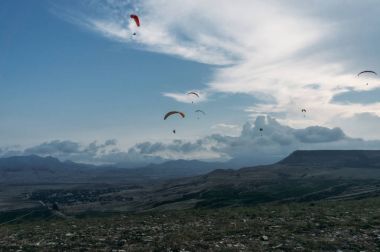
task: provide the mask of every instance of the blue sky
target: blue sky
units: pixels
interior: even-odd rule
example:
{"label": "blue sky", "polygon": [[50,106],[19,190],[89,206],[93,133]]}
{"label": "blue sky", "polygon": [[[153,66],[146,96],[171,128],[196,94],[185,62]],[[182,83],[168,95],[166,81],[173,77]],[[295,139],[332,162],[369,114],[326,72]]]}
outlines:
{"label": "blue sky", "polygon": [[[205,84],[213,70],[212,66],[184,60],[171,56],[139,50],[119,42],[113,41],[71,23],[55,14],[57,7],[49,1],[2,1],[0,50],[3,55],[1,62],[1,73],[0,111],[2,120],[0,136],[4,144],[33,144],[52,139],[71,139],[87,141],[115,138],[127,146],[142,140],[164,138],[171,138],[171,128],[161,120],[165,112],[172,109],[185,110],[191,114],[197,108],[203,109],[203,104],[192,105],[179,103],[162,95],[163,92],[183,92],[200,89]],[[202,120],[193,121],[189,118],[181,127],[188,132],[186,138],[209,133],[206,129],[219,122],[220,117],[216,116],[220,105],[215,99],[208,106],[208,121]],[[235,113],[231,115],[230,121],[244,121],[243,111],[238,119]],[[224,109],[233,110],[232,102],[226,97]],[[223,122],[229,119],[224,113]],[[246,96],[245,100],[255,100]]]}
{"label": "blue sky", "polygon": [[[144,142],[169,144],[175,139],[191,142],[204,139],[215,133],[230,136],[239,136],[245,122],[254,123],[258,117],[270,115],[283,125],[296,129],[318,126],[330,128],[339,127],[350,137],[373,140],[380,139],[380,133],[376,130],[380,124],[380,101],[378,97],[380,82],[377,78],[362,79],[355,76],[359,71],[370,69],[380,72],[379,60],[380,28],[378,19],[380,4],[374,0],[356,1],[333,0],[328,3],[316,0],[306,4],[301,1],[223,1],[172,0],[120,1],[58,1],[44,0],[38,1],[4,0],[0,3],[0,135],[2,150],[31,148],[43,143],[72,141],[81,145],[83,150],[94,141],[103,142],[116,138],[117,144],[108,146],[115,152],[128,153],[138,143]],[[188,116],[183,120],[162,121],[163,114],[170,110],[185,111]],[[202,97],[193,105],[186,93],[193,90],[199,91]],[[142,25],[138,30],[128,16],[136,12],[140,17]],[[203,109],[208,114],[198,120],[194,114],[195,109]],[[304,107],[308,112],[306,118],[299,112]],[[173,128],[177,129],[177,135],[170,133]],[[172,152],[168,157],[177,158]],[[137,36],[131,35],[136,30]],[[187,158],[182,154],[177,157]]]}

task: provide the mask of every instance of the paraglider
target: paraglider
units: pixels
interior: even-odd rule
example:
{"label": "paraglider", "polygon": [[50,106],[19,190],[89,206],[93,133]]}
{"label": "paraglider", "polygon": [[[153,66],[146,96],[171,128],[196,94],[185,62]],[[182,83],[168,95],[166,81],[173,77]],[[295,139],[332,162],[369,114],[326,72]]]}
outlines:
{"label": "paraglider", "polygon": [[175,114],[177,114],[181,116],[183,118],[185,118],[185,114],[183,112],[175,111],[171,111],[167,113],[166,113],[164,117],[164,121],[165,120],[169,117]]}
{"label": "paraglider", "polygon": [[[370,70],[366,70],[364,71],[363,71],[357,74],[357,77],[368,79],[370,79],[378,75],[377,74],[375,71]],[[368,85],[368,82],[365,84]]]}
{"label": "paraglider", "polygon": [[261,134],[262,137],[263,128],[259,128],[259,130]]}
{"label": "paraglider", "polygon": [[199,99],[199,94],[195,92],[193,92],[193,91],[186,94],[190,95],[194,95],[198,97]]}
{"label": "paraglider", "polygon": [[[200,110],[196,110],[195,113],[199,114],[200,113],[204,115],[206,115],[206,113],[204,111]],[[199,116],[197,116],[197,119],[199,119]]]}
{"label": "paraglider", "polygon": [[[140,27],[140,20],[138,16],[134,14],[132,14],[131,13],[130,18],[133,19],[137,27]],[[133,35],[136,35],[136,32],[134,32]]]}
{"label": "paraglider", "polygon": [[[166,113],[164,117],[164,121],[165,120],[169,117],[173,115],[178,114],[181,118],[185,118],[185,114],[183,112],[177,111],[171,111],[167,113]],[[172,131],[173,134],[176,134],[176,130],[174,128]]]}
{"label": "paraglider", "polygon": [[[197,97],[198,98],[199,98],[199,94],[193,91],[192,92],[188,92],[187,95],[192,95]],[[193,100],[192,103],[194,103]]]}
{"label": "paraglider", "polygon": [[[302,113],[306,113],[307,112],[306,109],[301,109],[301,111]],[[305,114],[304,115],[305,118]]]}
{"label": "paraglider", "polygon": [[201,114],[205,115],[207,114],[203,111],[201,110],[197,110],[194,112],[199,113],[203,113]]}
{"label": "paraglider", "polygon": [[370,70],[366,70],[364,71],[363,71],[357,74],[358,78],[359,77],[364,74],[372,74],[376,75],[378,74],[374,71]]}

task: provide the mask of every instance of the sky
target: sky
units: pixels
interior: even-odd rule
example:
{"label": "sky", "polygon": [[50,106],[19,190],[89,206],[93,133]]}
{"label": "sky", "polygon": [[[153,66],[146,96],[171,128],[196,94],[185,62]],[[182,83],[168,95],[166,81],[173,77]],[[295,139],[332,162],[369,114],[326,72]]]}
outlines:
{"label": "sky", "polygon": [[[380,72],[379,50],[380,38],[380,5],[377,0],[309,0],[269,1],[249,0],[146,0],[142,1],[86,0],[81,1],[67,0],[2,0],[0,6],[0,156],[29,154],[50,155],[79,162],[100,163],[147,163],[179,158],[218,161],[239,159],[254,163],[272,162],[297,149],[378,149],[380,136],[380,81],[375,75],[357,76],[360,71],[371,70]],[[185,119],[174,117],[164,120],[162,115],[171,110],[184,111],[186,115]],[[142,22],[140,28],[129,18],[130,14],[137,14]],[[195,114],[196,109],[205,110],[206,116]],[[186,94],[191,91],[199,92],[200,98]]]}

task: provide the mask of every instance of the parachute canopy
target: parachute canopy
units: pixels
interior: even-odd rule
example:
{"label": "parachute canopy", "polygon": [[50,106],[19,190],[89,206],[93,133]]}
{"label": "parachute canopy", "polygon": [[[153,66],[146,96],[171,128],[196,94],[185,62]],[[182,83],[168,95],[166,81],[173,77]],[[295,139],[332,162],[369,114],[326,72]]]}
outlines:
{"label": "parachute canopy", "polygon": [[185,118],[185,114],[183,112],[175,111],[171,111],[167,113],[166,113],[164,117],[164,121],[165,120],[169,117],[175,114],[177,114],[181,116],[183,118]]}
{"label": "parachute canopy", "polygon": [[131,13],[130,18],[134,20],[137,26],[140,27],[140,21],[138,16],[134,14],[132,14]]}
{"label": "parachute canopy", "polygon": [[369,70],[364,70],[366,71],[363,71],[357,74],[358,77],[362,76],[360,75],[368,74],[372,74],[377,75],[377,73],[373,71]]}
{"label": "parachute canopy", "polygon": [[207,113],[203,112],[205,111],[199,110],[194,111],[197,113],[202,113],[204,115]]}
{"label": "parachute canopy", "polygon": [[301,112],[305,112],[306,113],[307,112],[306,109],[302,109]]}
{"label": "parachute canopy", "polygon": [[199,94],[195,92],[190,92],[186,94],[190,95],[194,95],[198,97],[199,99]]}
{"label": "parachute canopy", "polygon": [[262,133],[263,129],[264,128],[259,128],[259,132],[260,130]]}

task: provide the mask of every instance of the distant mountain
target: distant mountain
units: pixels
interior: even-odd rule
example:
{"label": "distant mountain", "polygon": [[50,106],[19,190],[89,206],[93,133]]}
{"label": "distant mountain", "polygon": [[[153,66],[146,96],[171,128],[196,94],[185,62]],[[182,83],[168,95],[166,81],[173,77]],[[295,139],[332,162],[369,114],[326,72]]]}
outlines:
{"label": "distant mountain", "polygon": [[62,162],[55,158],[51,157],[43,157],[33,155],[29,156],[20,156],[0,158],[0,183],[17,183],[21,184],[54,183],[110,183],[135,182],[158,179],[166,179],[193,176],[205,174],[215,169],[223,166],[223,164],[217,163],[210,163],[193,160],[180,160],[170,161],[160,164],[152,164],[145,167],[131,169],[127,169],[109,166],[99,166],[76,163],[69,161]]}
{"label": "distant mountain", "polygon": [[46,157],[42,157],[35,155],[31,155],[27,156],[16,156],[4,158],[0,158],[0,169],[5,170],[6,168],[10,170],[15,171],[19,169],[24,170],[33,169],[46,170],[53,169],[58,170],[56,169],[79,168],[91,168],[95,167],[91,165],[81,164],[69,161],[62,162],[55,158],[50,156]]}
{"label": "distant mountain", "polygon": [[62,162],[55,158],[51,157],[42,157],[34,155],[29,156],[17,156],[4,158],[0,158],[0,183],[18,183],[22,184],[47,183],[57,183],[55,182],[63,183],[72,182],[74,183],[86,181],[88,179],[87,175],[90,171],[95,170],[96,166],[71,162]]}
{"label": "distant mountain", "polygon": [[[238,170],[215,170],[205,175],[194,177],[174,180],[158,188],[152,188],[151,194],[144,192],[146,197],[150,199],[156,199],[155,202],[147,201],[146,208],[167,208],[208,207],[231,206],[248,205],[266,202],[291,201],[305,201],[325,199],[342,199],[350,197],[367,197],[380,194],[380,151],[296,151],[278,163],[271,165],[242,168]],[[144,203],[144,198],[140,198],[139,207]]]}
{"label": "distant mountain", "polygon": [[152,178],[173,178],[195,176],[205,174],[214,170],[228,167],[228,165],[224,163],[212,162],[206,162],[195,160],[174,160],[159,164],[151,164],[147,166],[129,170],[132,174],[144,176],[148,174]]}
{"label": "distant mountain", "polygon": [[296,166],[305,165],[341,166],[348,167],[376,167],[380,168],[380,151],[374,150],[320,150],[316,151],[296,151],[278,163],[284,165],[298,165]]}

